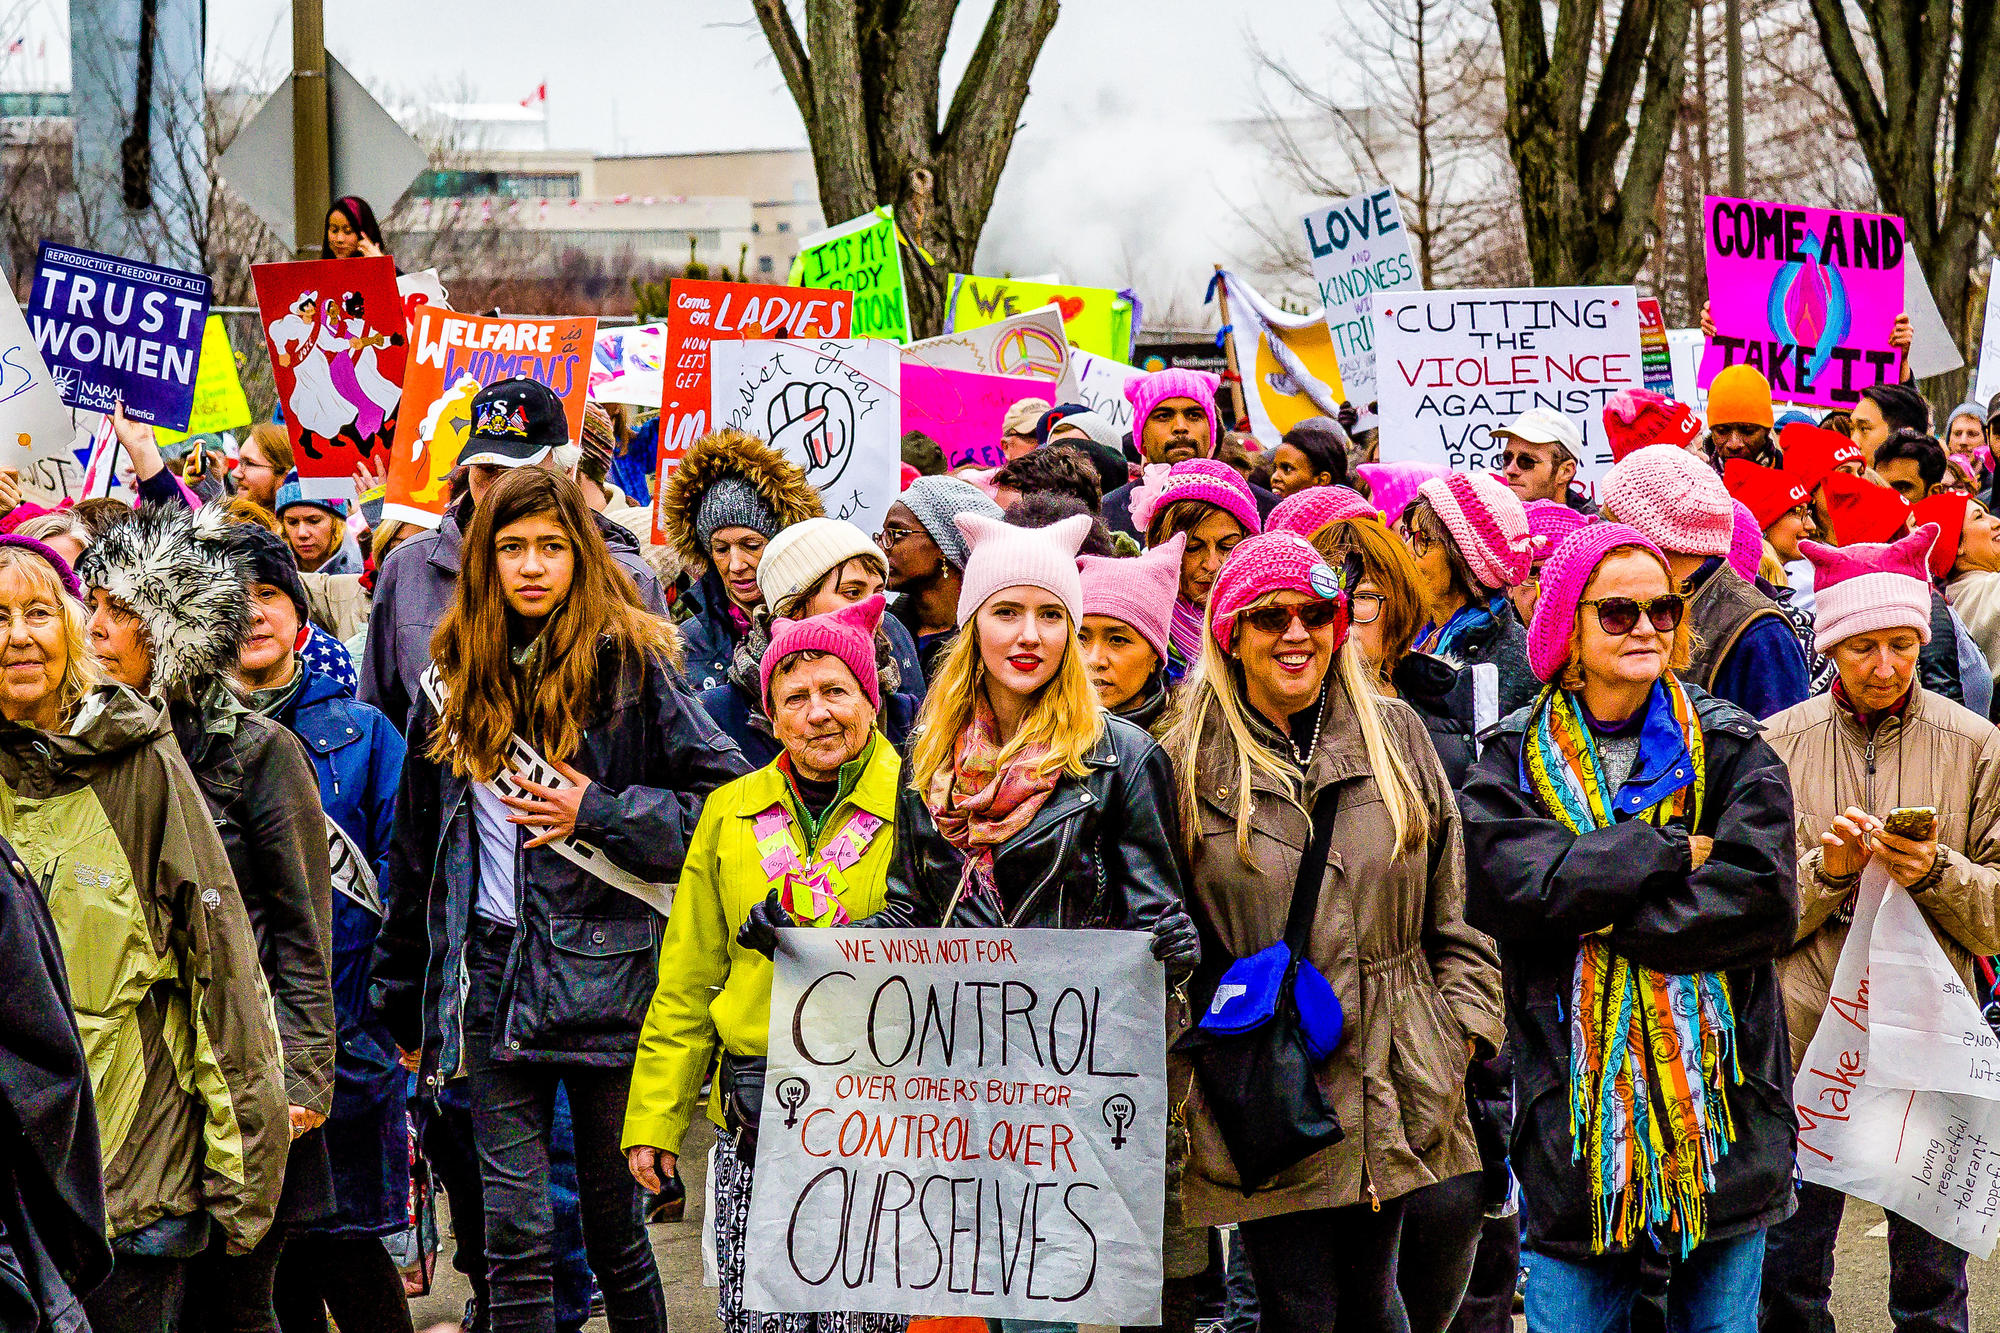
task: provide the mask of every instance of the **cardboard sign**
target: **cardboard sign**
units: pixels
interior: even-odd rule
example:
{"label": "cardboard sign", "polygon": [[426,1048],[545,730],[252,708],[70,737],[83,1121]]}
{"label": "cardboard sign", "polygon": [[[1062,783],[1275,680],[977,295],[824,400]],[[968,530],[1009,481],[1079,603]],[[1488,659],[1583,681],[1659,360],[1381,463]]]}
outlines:
{"label": "cardboard sign", "polygon": [[953,334],[980,328],[1053,304],[1058,307],[1068,344],[1120,360],[1132,354],[1132,307],[1130,299],[1113,290],[1012,279],[952,274],[949,281],[944,328]]}
{"label": "cardboard sign", "polygon": [[819,490],[827,514],[874,532],[900,492],[901,425],[899,348],[884,340],[803,339],[799,340],[714,341],[709,348],[713,420],[717,428],[733,427],[764,439],[805,471],[807,480]]}
{"label": "cardboard sign", "polygon": [[1547,407],[1569,416],[1584,433],[1577,480],[1587,483],[1600,479],[1613,463],[1602,425],[1602,406],[1619,390],[1643,387],[1638,298],[1629,285],[1397,293],[1383,298],[1378,327],[1382,337],[1379,361],[1380,461],[1419,461],[1464,471],[1498,470],[1500,450],[1489,434],[1533,407]]}
{"label": "cardboard sign", "polygon": [[571,444],[580,441],[596,321],[594,317],[489,317],[459,313],[426,304],[419,308],[406,370],[401,411],[397,417],[384,506],[384,516],[429,527],[436,526],[447,502],[449,478],[471,429],[471,402],[481,388],[505,378],[527,377],[548,385],[563,402]]}
{"label": "cardboard sign", "polygon": [[1384,186],[1332,203],[1316,206],[1302,218],[1312,266],[1348,399],[1362,404],[1377,398],[1374,313],[1379,293],[1422,286],[1393,188]]}
{"label": "cardboard sign", "polygon": [[600,332],[593,349],[593,361],[587,392],[589,400],[653,407],[662,402],[666,335],[666,324],[613,327]]}
{"label": "cardboard sign", "polygon": [[1123,392],[1125,384],[1145,372],[1127,364],[1078,349],[1072,353],[1070,381],[1063,395],[1066,399],[1083,403],[1099,415],[1128,432],[1132,429],[1132,405]]}
{"label": "cardboard sign", "polygon": [[1071,353],[1059,307],[1052,304],[984,325],[911,343],[904,350],[905,362],[935,369],[1063,381],[1068,374]]}
{"label": "cardboard sign", "polygon": [[902,431],[922,431],[939,443],[951,468],[969,465],[985,468],[998,467],[1006,461],[1002,443],[1002,425],[1007,411],[1022,399],[1037,398],[1049,403],[1052,385],[1046,380],[937,369],[904,360],[902,367]]}
{"label": "cardboard sign", "polygon": [[1912,343],[1906,358],[1907,368],[1913,377],[1920,380],[1954,371],[1966,365],[1964,357],[1943,319],[1922,267],[1914,255],[1907,255],[1904,265],[1904,301],[1902,309],[1912,325]]}
{"label": "cardboard sign", "polygon": [[1703,198],[1710,314],[1718,331],[1705,348],[1698,382],[1705,390],[1719,371],[1730,364],[1750,364],[1762,371],[1778,401],[1851,408],[1864,388],[1899,379],[1902,358],[1889,341],[1905,302],[1903,224],[1898,218],[1710,196]]}
{"label": "cardboard sign", "polygon": [[1672,361],[1663,314],[1659,302],[1651,297],[1638,300],[1642,376],[1644,388],[1671,398],[1675,397]]}
{"label": "cardboard sign", "polygon": [[769,1059],[746,1238],[745,1306],[774,1313],[849,1310],[1135,1325],[1159,1322],[1166,1115],[1164,973],[1140,932],[1092,932],[1087,948],[1056,931],[783,931],[772,984]]}
{"label": "cardboard sign", "polygon": [[177,430],[186,429],[193,401],[200,351],[212,289],[205,275],[42,242],[28,314],[40,350],[66,405],[109,414],[122,400],[128,419]]}
{"label": "cardboard sign", "polygon": [[192,435],[228,431],[252,424],[253,418],[241,382],[237,360],[228,337],[225,321],[220,315],[210,314],[205,326],[190,419],[185,432],[156,428],[155,435],[161,443],[175,443]]}
{"label": "cardboard sign", "polygon": [[65,407],[51,371],[43,359],[15,297],[11,283],[0,281],[5,294],[0,296],[0,465],[18,468],[25,486],[60,497],[74,492],[82,474],[72,447],[78,432],[70,411]]}
{"label": "cardboard sign", "polygon": [[899,343],[908,342],[911,330],[897,231],[891,207],[885,205],[857,218],[803,238],[787,280],[791,286],[849,291],[854,299],[851,329],[853,337],[884,338]]}
{"label": "cardboard sign", "polygon": [[304,492],[308,495],[353,498],[352,475],[359,461],[385,453],[401,434],[399,412],[405,379],[408,325],[392,259],[378,257],[256,265],[252,271],[278,398],[282,406]]}
{"label": "cardboard sign", "polygon": [[1970,400],[1981,405],[1982,411],[1995,393],[2000,393],[2000,257],[1996,257],[1989,271],[1983,326],[1975,380]]}

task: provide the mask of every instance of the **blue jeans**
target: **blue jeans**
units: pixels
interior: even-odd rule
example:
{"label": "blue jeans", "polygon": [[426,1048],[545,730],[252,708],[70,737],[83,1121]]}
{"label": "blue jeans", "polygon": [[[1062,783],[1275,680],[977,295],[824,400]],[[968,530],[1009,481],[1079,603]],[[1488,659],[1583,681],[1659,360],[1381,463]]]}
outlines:
{"label": "blue jeans", "polygon": [[[1528,1272],[1525,1306],[1529,1333],[1624,1333],[1630,1327],[1632,1306],[1641,1284],[1637,1260],[1627,1254],[1590,1261],[1572,1261],[1530,1251],[1521,1256]],[[1672,1261],[1668,1290],[1668,1333],[1756,1333],[1766,1233],[1761,1229],[1744,1235],[1699,1246],[1686,1260]]]}

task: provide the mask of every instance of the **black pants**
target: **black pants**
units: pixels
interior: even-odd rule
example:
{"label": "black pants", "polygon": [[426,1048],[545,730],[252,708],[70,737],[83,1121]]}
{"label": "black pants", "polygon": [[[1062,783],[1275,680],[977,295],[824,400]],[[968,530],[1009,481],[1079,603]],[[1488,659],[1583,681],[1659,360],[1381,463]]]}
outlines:
{"label": "black pants", "polygon": [[487,1305],[487,1265],[484,1238],[483,1199],[478,1159],[473,1143],[470,1112],[453,1087],[434,1103],[426,1104],[419,1112],[419,1146],[445,1196],[449,1210],[453,1242],[452,1264],[466,1278],[482,1311]]}
{"label": "black pants", "polygon": [[469,991],[466,1004],[465,1053],[484,1203],[490,1327],[495,1333],[554,1333],[554,1213],[550,1197],[550,1141],[557,1085],[567,1090],[573,1125],[586,1254],[604,1296],[608,1324],[613,1333],[666,1333],[664,1295],[641,1215],[638,1189],[626,1167],[620,1140],[631,1069],[498,1061],[493,1056],[495,1002],[513,931],[475,919],[466,950]]}
{"label": "black pants", "polygon": [[[1829,1309],[1835,1247],[1846,1196],[1838,1191],[1809,1183],[1800,1185],[1796,1214],[1768,1230],[1763,1278],[1761,1327],[1764,1333],[1835,1333]],[[1888,1216],[1888,1308],[1897,1333],[1966,1333],[1969,1327],[1966,1253],[1891,1212]]]}
{"label": "black pants", "polygon": [[1514,1333],[1514,1300],[1518,1285],[1521,1251],[1519,1214],[1483,1219],[1470,1279],[1463,1298],[1450,1326],[1452,1333]]}
{"label": "black pants", "polygon": [[83,1304],[93,1333],[172,1333],[180,1327],[180,1316],[184,1301],[189,1260],[178,1258],[147,1258],[119,1254],[107,1279],[84,1299]]}
{"label": "black pants", "polygon": [[275,1275],[289,1232],[282,1222],[275,1222],[248,1255],[229,1255],[226,1239],[217,1227],[206,1250],[189,1263],[184,1320],[190,1333],[278,1333],[274,1297]]}
{"label": "black pants", "polygon": [[1466,1293],[1484,1221],[1484,1177],[1475,1172],[1450,1178],[1404,1196],[1404,1221],[1399,1251],[1398,1284],[1412,1333],[1446,1333]]}
{"label": "black pants", "polygon": [[1384,1201],[1378,1212],[1366,1204],[1285,1214],[1238,1225],[1238,1230],[1256,1286],[1262,1333],[1409,1333],[1410,1324],[1397,1280],[1405,1200]]}
{"label": "black pants", "polygon": [[279,1263],[275,1292],[278,1321],[282,1333],[327,1333],[329,1312],[342,1333],[413,1333],[412,1318],[399,1271],[379,1238],[303,1235],[287,1247]]}

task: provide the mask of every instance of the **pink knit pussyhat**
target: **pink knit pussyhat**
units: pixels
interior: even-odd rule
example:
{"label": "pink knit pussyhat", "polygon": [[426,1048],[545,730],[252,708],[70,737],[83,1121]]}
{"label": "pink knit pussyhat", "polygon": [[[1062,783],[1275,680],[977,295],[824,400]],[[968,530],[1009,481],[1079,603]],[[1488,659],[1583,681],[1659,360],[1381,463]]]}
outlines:
{"label": "pink knit pussyhat", "polygon": [[1645,532],[1662,550],[1683,555],[1728,556],[1733,538],[1735,517],[1729,493],[1713,468],[1690,452],[1669,444],[1653,444],[1637,450],[1609,469],[1602,487],[1602,506],[1619,520]]}
{"label": "pink knit pussyhat", "polygon": [[1728,556],[1728,562],[1733,570],[1747,582],[1754,583],[1757,577],[1764,550],[1762,534],[1754,516],[1742,501],[1732,499],[1734,518],[1731,547]]}
{"label": "pink knit pussyhat", "polygon": [[1211,632],[1217,645],[1225,654],[1234,653],[1237,615],[1267,595],[1288,590],[1323,599],[1338,599],[1343,610],[1335,623],[1335,650],[1344,642],[1348,629],[1347,598],[1336,573],[1306,540],[1291,532],[1273,532],[1247,538],[1232,550],[1218,574],[1208,604]]}
{"label": "pink knit pussyhat", "polygon": [[1537,545],[1521,501],[1507,486],[1487,475],[1454,474],[1422,483],[1417,495],[1429,501],[1476,578],[1485,588],[1504,589],[1515,587],[1528,577]]}
{"label": "pink knit pussyhat", "polygon": [[1929,522],[1902,538],[1887,544],[1859,543],[1834,548],[1809,539],[1800,542],[1800,551],[1814,566],[1815,651],[1826,655],[1840,641],[1861,634],[1892,628],[1913,628],[1927,645],[1931,639],[1931,589],[1927,557],[1941,530]]}
{"label": "pink knit pussyhat", "polygon": [[1094,516],[1081,513],[1040,529],[1022,528],[970,512],[956,514],[953,521],[969,546],[957,609],[957,623],[962,629],[992,596],[1012,587],[1036,587],[1062,600],[1074,627],[1082,618],[1082,589],[1075,556],[1090,531]]}
{"label": "pink knit pussyhat", "polygon": [[1528,656],[1531,669],[1542,682],[1552,682],[1567,663],[1580,602],[1597,568],[1610,552],[1621,547],[1638,547],[1658,559],[1664,571],[1669,566],[1666,557],[1654,543],[1636,529],[1622,523],[1594,522],[1571,533],[1545,561],[1540,578],[1541,595],[1528,631]]}
{"label": "pink knit pussyhat", "polygon": [[771,639],[760,662],[760,685],[765,707],[769,712],[771,679],[786,656],[814,650],[831,654],[849,668],[869,701],[879,711],[881,706],[877,668],[876,637],[886,602],[879,592],[862,601],[800,620],[778,618],[773,623]]}
{"label": "pink knit pussyhat", "polygon": [[1538,499],[1524,502],[1531,534],[1543,541],[1534,554],[1533,565],[1538,570],[1553,552],[1571,533],[1595,521],[1595,517],[1578,511],[1559,501]]}
{"label": "pink knit pussyhat", "polygon": [[1380,516],[1372,503],[1348,487],[1334,485],[1303,488],[1280,500],[1264,520],[1265,531],[1289,531],[1309,539],[1327,524],[1345,519],[1370,518],[1379,520]]}
{"label": "pink knit pussyhat", "polygon": [[1390,525],[1396,523],[1425,481],[1449,475],[1449,470],[1435,464],[1406,462],[1368,463],[1358,465],[1355,472],[1369,485],[1369,493],[1376,508]]}
{"label": "pink knit pussyhat", "polygon": [[1172,367],[1131,378],[1123,385],[1123,392],[1133,409],[1132,430],[1135,446],[1142,439],[1144,423],[1152,410],[1163,400],[1176,397],[1189,398],[1201,406],[1207,418],[1210,432],[1208,447],[1200,452],[1205,456],[1212,456],[1221,435],[1215,404],[1215,394],[1220,383],[1220,376],[1212,372]]}
{"label": "pink knit pussyhat", "polygon": [[1170,628],[1187,535],[1179,533],[1137,557],[1079,556],[1077,561],[1082,583],[1084,616],[1101,615],[1127,624],[1151,646],[1163,664],[1168,660]]}
{"label": "pink knit pussyhat", "polygon": [[1208,459],[1190,459],[1169,466],[1157,464],[1148,465],[1130,497],[1130,516],[1136,532],[1147,534],[1154,516],[1167,506],[1182,501],[1196,501],[1212,505],[1230,514],[1251,536],[1263,531],[1254,494],[1239,473],[1226,464]]}

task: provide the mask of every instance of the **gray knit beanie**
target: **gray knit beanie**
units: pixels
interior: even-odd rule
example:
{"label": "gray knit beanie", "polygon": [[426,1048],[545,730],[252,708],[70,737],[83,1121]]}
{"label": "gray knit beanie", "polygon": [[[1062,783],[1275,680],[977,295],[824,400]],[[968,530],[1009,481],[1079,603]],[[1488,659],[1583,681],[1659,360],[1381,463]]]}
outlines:
{"label": "gray knit beanie", "polygon": [[739,476],[725,476],[714,483],[703,496],[696,513],[695,528],[702,548],[707,549],[715,533],[723,528],[742,527],[754,530],[769,538],[778,532],[780,525],[773,509],[751,481]]}
{"label": "gray knit beanie", "polygon": [[1004,520],[1004,511],[978,487],[960,478],[949,476],[924,476],[916,479],[898,497],[918,520],[940,549],[946,562],[955,570],[964,571],[968,557],[968,545],[953,521],[958,514],[971,513],[997,520]]}

